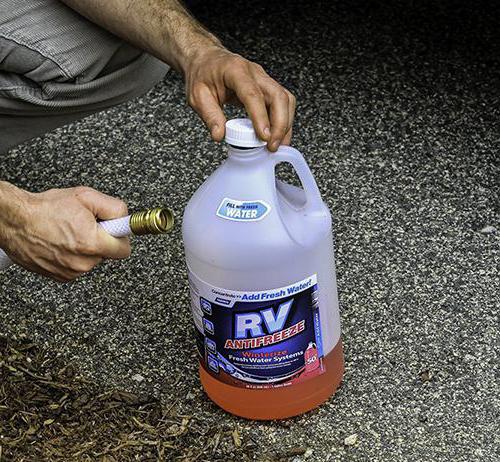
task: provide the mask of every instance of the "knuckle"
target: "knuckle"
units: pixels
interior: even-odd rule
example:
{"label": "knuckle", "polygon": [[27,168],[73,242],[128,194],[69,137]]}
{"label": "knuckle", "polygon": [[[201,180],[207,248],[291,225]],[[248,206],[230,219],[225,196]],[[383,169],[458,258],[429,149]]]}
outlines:
{"label": "knuckle", "polygon": [[85,260],[83,261],[77,261],[73,266],[72,270],[79,274],[87,273],[93,269],[95,265],[92,261]]}
{"label": "knuckle", "polygon": [[255,65],[257,70],[262,73],[266,74],[266,72],[262,65],[256,63]]}
{"label": "knuckle", "polygon": [[288,126],[286,123],[282,122],[280,123],[278,123],[275,128],[276,128],[277,133],[282,136],[286,134],[288,130]]}
{"label": "knuckle", "polygon": [[76,254],[81,255],[95,255],[97,248],[96,243],[90,240],[82,235],[78,235],[75,240],[74,247],[73,249]]}
{"label": "knuckle", "polygon": [[246,96],[249,98],[254,99],[263,98],[264,95],[263,94],[259,87],[255,86],[249,86],[245,91]]}
{"label": "knuckle", "polygon": [[280,89],[277,90],[276,93],[275,97],[281,102],[279,103],[288,103],[289,101],[289,97],[286,91],[285,90],[280,88]]}
{"label": "knuckle", "polygon": [[252,63],[252,68],[257,74],[261,74],[267,75],[267,74],[264,68],[260,64],[256,63]]}
{"label": "knuckle", "polygon": [[198,84],[194,84],[190,90],[188,96],[187,100],[189,105],[194,109],[199,109],[202,91],[202,85]]}
{"label": "knuckle", "polygon": [[230,70],[234,72],[238,77],[253,76],[252,68],[247,60],[241,57],[236,57],[231,61],[230,66]]}
{"label": "knuckle", "polygon": [[87,186],[78,186],[74,188],[73,187],[74,194],[77,196],[88,194],[94,191],[93,189]]}
{"label": "knuckle", "polygon": [[231,66],[235,66],[236,67],[241,66],[239,67],[244,66],[246,67],[247,63],[247,60],[241,56],[237,54],[234,54],[229,57],[228,62]]}
{"label": "knuckle", "polygon": [[117,207],[117,211],[120,216],[124,216],[128,214],[128,208],[127,204],[123,201],[122,200],[118,200]]}
{"label": "knuckle", "polygon": [[215,125],[217,123],[218,119],[218,115],[214,113],[209,113],[205,116],[205,120],[204,120],[206,125],[209,129]]}

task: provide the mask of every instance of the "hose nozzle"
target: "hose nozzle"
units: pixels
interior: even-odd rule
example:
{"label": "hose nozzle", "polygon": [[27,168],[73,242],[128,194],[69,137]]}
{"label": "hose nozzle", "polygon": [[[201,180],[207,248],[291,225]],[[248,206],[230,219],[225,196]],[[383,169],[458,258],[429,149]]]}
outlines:
{"label": "hose nozzle", "polygon": [[174,217],[171,209],[158,207],[144,211],[136,212],[130,215],[130,228],[133,234],[137,235],[152,234],[162,234],[171,230],[174,225]]}

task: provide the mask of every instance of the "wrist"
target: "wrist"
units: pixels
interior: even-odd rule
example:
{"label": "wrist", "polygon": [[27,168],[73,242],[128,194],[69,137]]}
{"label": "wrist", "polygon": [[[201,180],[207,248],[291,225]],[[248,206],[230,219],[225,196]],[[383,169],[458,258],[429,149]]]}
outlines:
{"label": "wrist", "polygon": [[211,34],[205,35],[203,34],[198,37],[192,42],[190,46],[185,48],[184,50],[180,50],[177,56],[178,67],[181,73],[186,77],[194,66],[208,54],[211,53],[228,51],[216,37]]}
{"label": "wrist", "polygon": [[0,181],[0,247],[6,246],[6,242],[10,239],[10,236],[25,225],[30,193],[19,188],[7,182]]}

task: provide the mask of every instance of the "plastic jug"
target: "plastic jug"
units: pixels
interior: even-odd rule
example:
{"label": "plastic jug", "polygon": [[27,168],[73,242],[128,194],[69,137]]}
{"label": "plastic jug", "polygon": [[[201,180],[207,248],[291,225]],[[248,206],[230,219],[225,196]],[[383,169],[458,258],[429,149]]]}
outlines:
{"label": "plastic jug", "polygon": [[[270,153],[256,136],[249,119],[232,119],[226,124],[226,141],[229,145],[228,158],[203,184],[191,198],[184,213],[183,234],[189,277],[193,317],[200,356],[200,378],[207,395],[222,408],[236,415],[252,419],[280,419],[303,413],[319,405],[333,394],[341,381],[343,373],[343,361],[330,213],[323,201],[315,181],[302,155],[294,148],[283,146],[275,153]],[[275,169],[280,162],[290,162],[298,175],[304,189],[276,180]]]}

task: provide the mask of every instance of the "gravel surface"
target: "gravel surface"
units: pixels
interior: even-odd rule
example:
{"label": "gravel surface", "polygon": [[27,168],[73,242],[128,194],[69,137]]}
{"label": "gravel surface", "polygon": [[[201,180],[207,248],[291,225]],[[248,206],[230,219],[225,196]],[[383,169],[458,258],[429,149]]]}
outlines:
{"label": "gravel surface", "polygon": [[[500,460],[499,331],[500,279],[499,274],[500,240],[499,198],[500,180],[500,12],[495,2],[427,1],[238,2],[224,1],[199,4],[195,13],[233,49],[259,62],[298,96],[294,144],[305,153],[334,217],[338,277],[346,358],[345,382],[336,396],[318,410],[284,423],[253,423],[231,417],[212,405],[201,391],[197,378],[180,225],[169,237],[136,239],[132,257],[126,262],[108,262],[86,277],[67,285],[59,285],[15,268],[0,274],[0,334],[29,337],[58,349],[88,376],[108,386],[152,393],[212,426],[239,427],[243,438],[252,439],[258,447],[257,459],[299,447],[292,461],[496,461]],[[182,80],[173,74],[142,98],[58,130],[11,151],[0,164],[0,177],[32,190],[85,184],[126,199],[131,210],[168,203],[180,218],[188,198],[224,158],[224,148],[211,142],[199,119],[185,106]],[[232,461],[231,449],[221,446],[213,457]]]}

